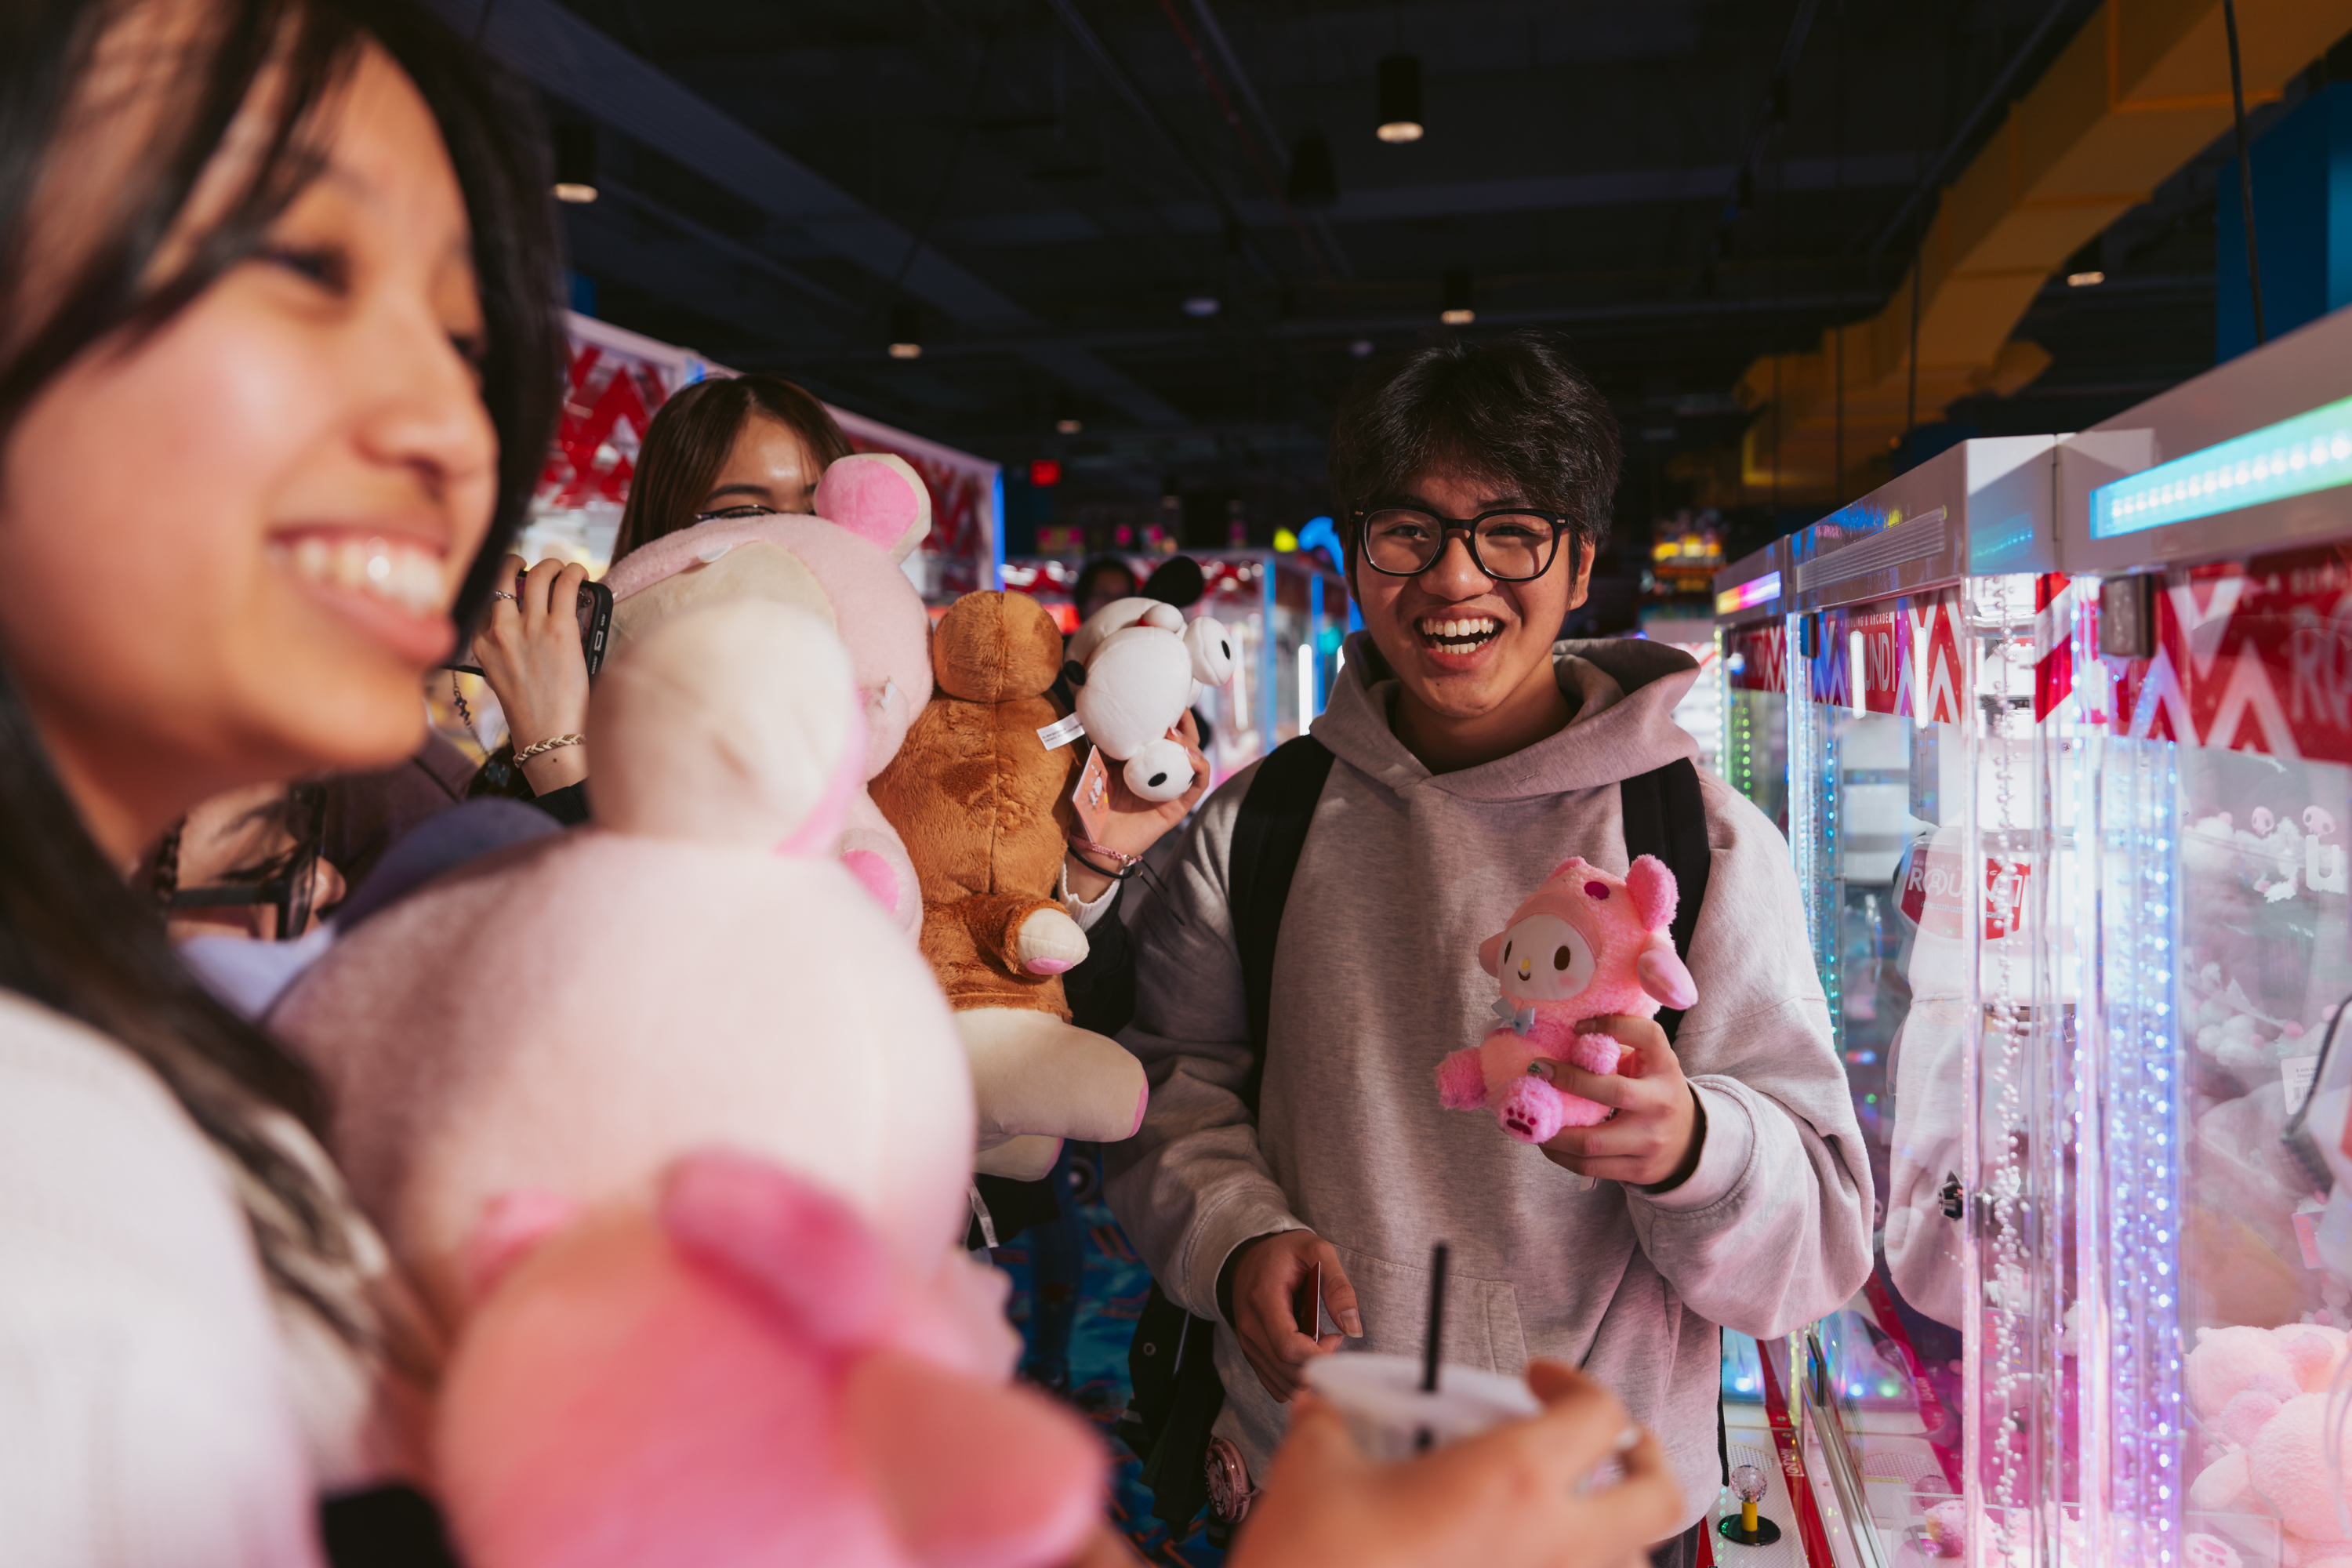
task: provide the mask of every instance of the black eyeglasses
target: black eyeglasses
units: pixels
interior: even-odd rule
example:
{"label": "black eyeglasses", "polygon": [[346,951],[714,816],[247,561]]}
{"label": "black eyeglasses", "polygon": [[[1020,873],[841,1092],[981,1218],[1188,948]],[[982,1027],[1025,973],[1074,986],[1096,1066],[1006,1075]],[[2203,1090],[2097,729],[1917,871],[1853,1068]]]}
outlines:
{"label": "black eyeglasses", "polygon": [[1359,548],[1365,563],[1383,574],[1409,578],[1428,570],[1443,554],[1447,537],[1457,531],[1464,533],[1472,560],[1482,574],[1495,581],[1523,582],[1543,576],[1554,561],[1560,535],[1572,525],[1570,516],[1517,508],[1487,510],[1467,520],[1448,519],[1419,507],[1382,507],[1355,513]]}
{"label": "black eyeglasses", "polygon": [[[226,879],[214,886],[171,889],[165,901],[171,910],[260,905],[273,906],[278,914],[273,940],[290,941],[303,934],[310,925],[322,844],[325,799],[323,787],[313,783],[290,786],[285,805],[285,825],[295,847],[256,868],[226,873]],[[176,829],[168,848],[176,860]]]}

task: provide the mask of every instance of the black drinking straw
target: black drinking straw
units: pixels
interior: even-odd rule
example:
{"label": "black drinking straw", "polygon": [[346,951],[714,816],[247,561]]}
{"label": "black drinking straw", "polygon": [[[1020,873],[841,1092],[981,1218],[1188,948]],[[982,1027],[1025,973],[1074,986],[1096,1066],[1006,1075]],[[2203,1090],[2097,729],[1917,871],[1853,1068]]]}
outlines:
{"label": "black drinking straw", "polygon": [[1423,1392],[1432,1394],[1438,1391],[1444,1327],[1444,1301],[1448,1258],[1448,1246],[1441,1242],[1433,1247],[1430,1301],[1425,1342]]}

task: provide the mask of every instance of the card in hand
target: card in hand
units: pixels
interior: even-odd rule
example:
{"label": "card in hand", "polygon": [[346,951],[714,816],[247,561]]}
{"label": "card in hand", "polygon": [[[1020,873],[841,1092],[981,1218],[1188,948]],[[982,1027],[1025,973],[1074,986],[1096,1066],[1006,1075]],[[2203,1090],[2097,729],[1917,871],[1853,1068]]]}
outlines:
{"label": "card in hand", "polygon": [[1310,1338],[1318,1338],[1321,1295],[1321,1266],[1318,1261],[1301,1279],[1294,1292],[1293,1302],[1294,1319],[1299,1331]]}

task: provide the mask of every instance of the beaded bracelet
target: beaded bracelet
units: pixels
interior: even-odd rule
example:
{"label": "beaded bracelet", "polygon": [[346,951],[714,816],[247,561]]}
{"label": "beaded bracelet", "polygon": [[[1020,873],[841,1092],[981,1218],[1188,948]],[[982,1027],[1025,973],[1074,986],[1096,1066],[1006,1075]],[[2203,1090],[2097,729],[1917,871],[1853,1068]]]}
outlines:
{"label": "beaded bracelet", "polygon": [[[1081,838],[1073,837],[1067,841],[1066,847],[1072,858],[1091,872],[1114,882],[1125,881],[1134,876],[1141,864],[1142,859]],[[1082,851],[1092,851],[1109,856],[1120,865],[1118,871],[1108,870],[1089,860]]]}

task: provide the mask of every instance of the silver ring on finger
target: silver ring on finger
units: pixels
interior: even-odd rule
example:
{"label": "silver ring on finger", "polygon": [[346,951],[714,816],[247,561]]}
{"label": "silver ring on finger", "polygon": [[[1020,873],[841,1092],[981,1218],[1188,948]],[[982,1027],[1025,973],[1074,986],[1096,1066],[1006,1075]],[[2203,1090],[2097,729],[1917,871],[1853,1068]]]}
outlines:
{"label": "silver ring on finger", "polygon": [[497,599],[504,599],[520,605],[519,597],[514,594],[500,590],[493,590],[493,597]]}

